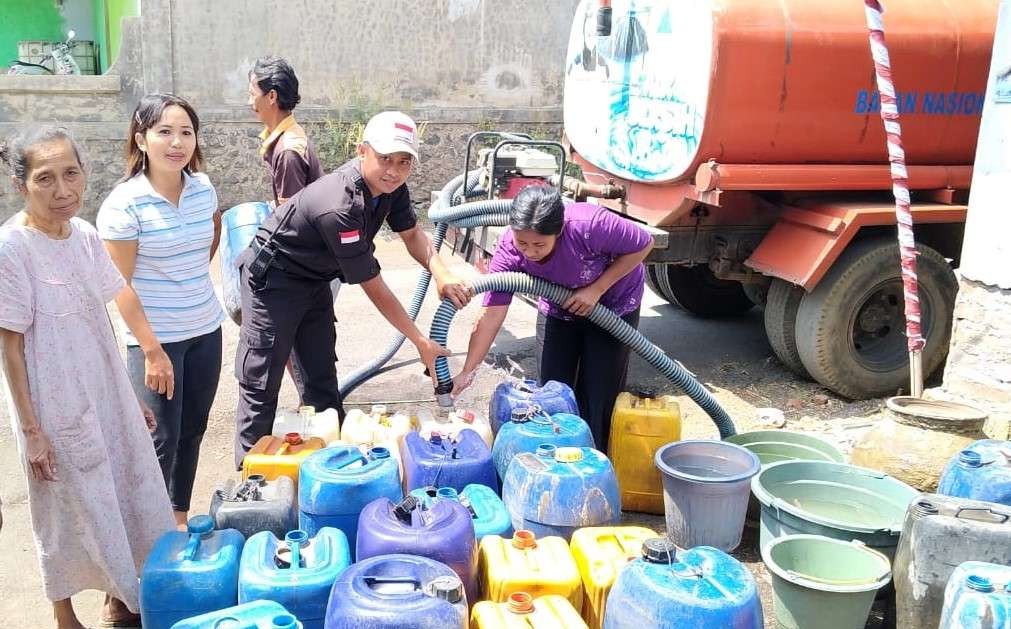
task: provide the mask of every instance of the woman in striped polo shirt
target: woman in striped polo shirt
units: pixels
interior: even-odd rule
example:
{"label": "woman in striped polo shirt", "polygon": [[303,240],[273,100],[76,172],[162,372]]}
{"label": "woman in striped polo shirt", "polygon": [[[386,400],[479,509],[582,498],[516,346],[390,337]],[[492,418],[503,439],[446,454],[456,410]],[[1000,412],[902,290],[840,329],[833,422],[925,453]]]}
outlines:
{"label": "woman in striped polo shirt", "polygon": [[200,447],[220,375],[222,351],[221,324],[225,316],[209,276],[209,264],[215,252],[220,229],[217,196],[206,175],[200,172],[202,157],[197,139],[199,120],[190,103],[168,93],[144,96],[133,113],[127,141],[127,174],[106,199],[98,212],[97,227],[115,264],[141,300],[147,318],[162,348],[170,357],[174,371],[174,388],[151,392],[144,384],[151,374],[146,350],[127,332],[127,367],[137,395],[154,410],[158,422],[153,440],[179,527],[185,528]]}

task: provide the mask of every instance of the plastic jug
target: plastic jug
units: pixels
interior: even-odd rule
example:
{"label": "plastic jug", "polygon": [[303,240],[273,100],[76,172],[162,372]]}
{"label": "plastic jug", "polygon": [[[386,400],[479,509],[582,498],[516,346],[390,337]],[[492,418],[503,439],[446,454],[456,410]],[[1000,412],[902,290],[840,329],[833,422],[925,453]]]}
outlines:
{"label": "plastic jug", "polygon": [[518,453],[525,452],[535,452],[540,444],[549,444],[558,447],[594,447],[594,441],[589,427],[583,419],[570,413],[558,413],[550,415],[532,408],[513,409],[509,421],[500,427],[492,450],[492,457],[499,477],[504,479],[509,464]]}
{"label": "plastic jug", "polygon": [[946,587],[940,625],[940,629],[1006,629],[1011,626],[1011,567],[989,563],[972,561],[964,563],[955,568]]}
{"label": "plastic jug", "polygon": [[240,560],[238,600],[241,604],[261,599],[275,601],[283,605],[303,623],[306,629],[322,629],[330,591],[335,580],[352,563],[346,535],[338,529],[325,526],[312,538],[303,530],[294,530],[287,533],[282,541],[269,532],[258,533],[247,540]]}
{"label": "plastic jug", "polygon": [[416,416],[419,427],[419,432],[423,438],[427,439],[433,434],[438,434],[444,437],[455,438],[461,430],[468,429],[473,430],[479,434],[489,448],[493,446],[494,436],[487,418],[481,413],[475,410],[467,409],[455,409],[447,413],[438,408],[435,412],[429,409],[420,409]]}
{"label": "plastic jug", "polygon": [[409,494],[417,498],[426,509],[437,499],[450,499],[459,501],[471,514],[478,543],[487,535],[511,536],[513,530],[510,517],[504,503],[494,490],[484,485],[472,484],[466,486],[461,493],[452,488],[437,488],[433,486],[412,490]]}
{"label": "plastic jug", "polygon": [[167,532],[156,541],[143,566],[140,587],[140,600],[142,623],[146,629],[169,629],[179,620],[236,605],[239,561],[244,541],[242,534],[233,529],[214,531],[214,521],[207,514],[190,518],[186,532],[174,531]]}
{"label": "plastic jug", "polygon": [[221,264],[222,296],[225,308],[230,318],[237,324],[241,324],[241,304],[240,271],[236,264],[237,258],[249,245],[263,220],[270,215],[272,210],[268,204],[263,202],[246,202],[233,207],[223,213],[221,219],[220,245],[218,251],[218,256]]}
{"label": "plastic jug", "polygon": [[458,576],[447,566],[435,560],[412,555],[395,554],[364,559],[352,565],[333,584],[324,629],[466,629],[468,625],[468,606],[463,586]]}
{"label": "plastic jug", "polygon": [[397,504],[385,498],[376,500],[365,507],[360,516],[356,557],[361,560],[382,555],[403,553],[425,557],[439,561],[452,568],[463,582],[469,600],[477,600],[477,546],[471,516],[467,509],[456,500],[437,500],[427,509],[423,509],[415,497],[409,496]]}
{"label": "plastic jug", "polygon": [[172,625],[171,629],[301,629],[304,625],[282,605],[274,601],[260,600],[220,610],[182,620]]}
{"label": "plastic jug", "polygon": [[513,409],[524,409],[535,407],[549,415],[562,412],[578,415],[579,413],[573,390],[567,385],[557,381],[548,381],[540,387],[535,380],[527,379],[520,381],[511,381],[500,383],[496,388],[491,399],[489,409],[489,419],[493,432],[497,433],[501,426],[510,420]]}
{"label": "plastic jug", "polygon": [[663,490],[660,472],[651,464],[657,451],[666,444],[681,440],[681,422],[680,409],[674,396],[657,396],[653,390],[641,389],[631,393],[625,392],[618,394],[612,416],[608,453],[616,472],[621,493],[622,506],[625,511],[659,514],[664,514]]}
{"label": "plastic jug", "polygon": [[403,459],[405,492],[429,486],[451,487],[461,492],[468,484],[483,484],[493,489],[498,490],[498,481],[492,461],[490,450],[478,433],[469,429],[463,429],[454,440],[434,434],[426,440],[418,433],[409,433],[404,439]]}
{"label": "plastic jug", "polygon": [[623,527],[589,527],[580,529],[573,533],[570,548],[573,557],[581,575],[584,592],[582,616],[591,629],[599,629],[602,625],[607,597],[620,571],[631,561],[641,556],[643,543],[659,536],[653,531],[644,527],[627,526]]}
{"label": "plastic jug", "polygon": [[359,409],[353,409],[346,414],[341,430],[341,442],[348,445],[358,445],[368,447],[379,446],[387,448],[400,467],[403,475],[401,447],[404,436],[417,430],[416,422],[409,416],[403,413],[390,414],[384,405],[373,405],[368,414]]}
{"label": "plastic jug", "polygon": [[555,595],[548,595],[535,599],[524,591],[510,596],[508,601],[503,603],[484,601],[477,603],[473,608],[470,625],[475,629],[586,629],[586,624],[568,600],[563,597]]}
{"label": "plastic jug", "polygon": [[509,465],[503,485],[503,496],[515,530],[530,529],[539,536],[556,535],[569,539],[576,529],[587,526],[601,526],[617,524],[621,516],[621,502],[616,478],[610,462],[605,455],[591,448],[558,448],[544,443],[535,453],[519,453]]}
{"label": "plastic jug", "polygon": [[718,549],[702,546],[679,552],[672,542],[664,538],[655,538],[644,543],[641,558],[632,561],[620,572],[608,598],[603,625],[604,629],[641,629],[645,627],[731,627],[735,629],[763,629],[763,613],[754,577],[740,562]]}
{"label": "plastic jug", "polygon": [[973,443],[952,459],[942,472],[937,493],[945,495],[997,503],[1011,507],[1011,441],[987,440],[980,440]]}
{"label": "plastic jug", "polygon": [[253,475],[261,475],[267,480],[273,480],[281,476],[288,476],[297,486],[299,475],[299,468],[302,462],[314,452],[323,449],[326,445],[324,441],[316,437],[303,438],[299,433],[288,433],[282,438],[271,435],[261,437],[243,459],[243,480]]}
{"label": "plastic jug", "polygon": [[492,535],[484,538],[480,544],[478,570],[484,599],[496,602],[506,602],[513,593],[524,592],[535,597],[554,594],[564,597],[578,610],[582,608],[583,588],[578,569],[566,541],[559,537],[538,537],[531,531],[517,530],[510,539]]}
{"label": "plastic jug", "polygon": [[912,501],[906,511],[902,530],[892,567],[896,601],[896,626],[900,629],[917,629],[937,626],[940,620],[945,587],[955,567],[967,561],[980,561],[1011,566],[1011,507],[985,502],[931,494],[922,494]]}
{"label": "plastic jug", "polygon": [[340,420],[338,411],[334,409],[327,409],[319,414],[313,406],[301,406],[294,412],[287,410],[279,412],[275,417],[272,432],[273,436],[282,437],[291,432],[296,432],[304,436],[317,437],[323,440],[327,445],[340,441]]}
{"label": "plastic jug", "polygon": [[296,517],[295,492],[294,482],[286,476],[282,476],[272,481],[268,481],[261,475],[255,474],[240,482],[229,479],[223,487],[216,490],[212,496],[209,512],[217,529],[235,528],[247,538],[261,531],[269,531],[278,536],[282,536],[289,530],[295,528]]}
{"label": "plastic jug", "polygon": [[313,535],[324,527],[334,527],[343,531],[353,552],[357,537],[359,514],[368,503],[383,497],[398,501],[403,497],[398,466],[385,447],[374,447],[365,454],[356,446],[341,445],[329,447],[310,456],[302,466],[299,493],[299,528]]}

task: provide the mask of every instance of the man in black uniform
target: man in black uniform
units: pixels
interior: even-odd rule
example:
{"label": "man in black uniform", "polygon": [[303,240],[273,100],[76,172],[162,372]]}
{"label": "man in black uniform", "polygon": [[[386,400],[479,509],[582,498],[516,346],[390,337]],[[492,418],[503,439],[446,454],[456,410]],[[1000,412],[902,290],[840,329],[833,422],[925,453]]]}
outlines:
{"label": "man in black uniform", "polygon": [[259,438],[271,433],[285,361],[290,353],[299,376],[302,402],[321,410],[334,407],[344,416],[336,375],[335,332],[330,280],[337,278],[348,284],[359,284],[383,316],[416,347],[422,362],[434,375],[434,359],[450,352],[420,332],[382,278],[373,240],[384,220],[400,236],[412,258],[431,271],[440,295],[461,307],[470,299],[468,288],[450,273],[434,250],[430,238],[418,225],[405,182],[417,159],[417,127],[412,119],[400,112],[383,112],[373,117],[366,126],[357,157],[298,192],[265,220],[247,251],[241,257],[242,322],[235,369],[240,388],[236,425],[236,467]]}

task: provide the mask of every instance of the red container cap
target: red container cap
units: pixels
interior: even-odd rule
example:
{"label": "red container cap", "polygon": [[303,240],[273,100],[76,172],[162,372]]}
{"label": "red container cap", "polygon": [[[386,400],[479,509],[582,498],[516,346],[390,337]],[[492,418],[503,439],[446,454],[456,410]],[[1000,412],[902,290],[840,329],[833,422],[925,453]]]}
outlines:
{"label": "red container cap", "polygon": [[299,432],[290,432],[285,434],[284,440],[286,444],[293,445],[297,445],[302,444],[303,440]]}
{"label": "red container cap", "polygon": [[532,596],[530,594],[523,592],[517,592],[509,596],[508,603],[508,610],[513,613],[522,614],[531,613],[534,609]]}
{"label": "red container cap", "polygon": [[533,548],[537,546],[536,537],[532,531],[528,530],[519,530],[514,533],[512,541],[513,546],[520,549]]}

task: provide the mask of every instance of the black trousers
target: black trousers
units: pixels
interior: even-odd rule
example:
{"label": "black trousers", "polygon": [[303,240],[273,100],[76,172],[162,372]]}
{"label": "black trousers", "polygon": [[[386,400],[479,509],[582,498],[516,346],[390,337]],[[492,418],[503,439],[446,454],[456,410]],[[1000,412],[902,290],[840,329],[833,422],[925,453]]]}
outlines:
{"label": "black trousers", "polygon": [[213,332],[187,340],[162,345],[173,366],[175,388],[172,400],[147,388],[145,384],[145,360],[143,352],[138,346],[127,346],[127,367],[131,382],[138,397],[153,410],[158,424],[152,438],[173,508],[177,511],[188,511],[199,457],[199,451],[219,382],[222,358],[222,332],[219,328]]}
{"label": "black trousers", "polygon": [[240,470],[243,457],[261,437],[270,434],[277,408],[278,396],[287,358],[291,356],[295,372],[295,383],[303,402],[320,410],[335,408],[343,420],[344,412],[338,387],[335,346],[336,337],[332,295],[329,282],[296,278],[276,268],[268,269],[262,280],[253,280],[244,265],[241,272],[241,301],[242,321],[234,371],[239,382],[239,397],[236,417],[235,466]]}
{"label": "black trousers", "polygon": [[[624,388],[630,349],[598,326],[584,318],[566,321],[539,313],[537,323],[537,335],[541,384],[549,380],[555,380],[570,385],[574,390],[581,415],[588,423],[598,450],[607,453],[613,407],[617,396]],[[639,309],[621,317],[631,327],[638,328]]]}

